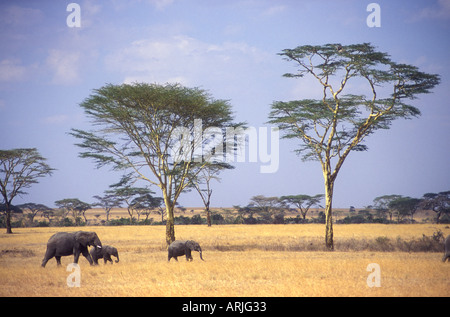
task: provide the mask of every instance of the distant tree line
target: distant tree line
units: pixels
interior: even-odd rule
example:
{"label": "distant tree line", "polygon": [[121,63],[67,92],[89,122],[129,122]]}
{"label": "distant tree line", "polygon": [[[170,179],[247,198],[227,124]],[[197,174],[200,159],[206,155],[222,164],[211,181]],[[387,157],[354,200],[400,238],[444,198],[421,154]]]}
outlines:
{"label": "distant tree line", "polygon": [[[115,226],[122,225],[166,225],[166,214],[161,197],[152,197],[152,192],[147,188],[131,187],[124,179],[120,183],[112,185],[113,189],[105,191],[104,196],[94,196],[95,201],[92,205],[75,198],[68,198],[55,201],[56,208],[51,208],[43,204],[29,203],[9,207],[16,218],[12,223],[12,227],[82,226],[90,224],[85,214],[88,209],[102,207],[107,219],[95,224]],[[223,224],[284,224],[325,223],[325,216],[321,202],[324,197],[323,193],[312,196],[303,194],[277,197],[268,197],[261,195],[253,196],[246,206],[234,206],[230,209],[208,210],[210,223],[214,225]],[[335,223],[349,224],[354,223],[415,223],[414,215],[420,210],[431,210],[435,212],[436,216],[433,221],[437,223],[450,223],[450,191],[435,193],[425,193],[422,198],[414,198],[397,195],[386,195],[374,198],[373,204],[359,210],[351,206],[347,212],[343,212],[345,217],[335,220]],[[197,214],[191,216],[179,215],[174,218],[175,225],[208,224],[207,212],[204,216]],[[126,208],[129,218],[110,219],[110,212],[112,208]],[[308,216],[312,207],[318,210],[315,217]],[[0,227],[6,227],[5,217],[0,218]],[[0,204],[0,212],[4,215],[6,208],[5,204]],[[151,215],[156,213],[161,220],[155,221]],[[178,205],[178,211],[185,213],[186,209]],[[39,214],[43,220],[35,220]],[[96,217],[102,216],[97,213]],[[298,215],[292,217],[293,213]]]}

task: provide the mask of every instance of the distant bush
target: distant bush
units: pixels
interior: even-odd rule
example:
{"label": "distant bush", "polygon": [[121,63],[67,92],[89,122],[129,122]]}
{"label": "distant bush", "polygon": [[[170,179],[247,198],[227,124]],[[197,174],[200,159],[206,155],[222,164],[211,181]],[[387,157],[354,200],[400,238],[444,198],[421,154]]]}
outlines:
{"label": "distant bush", "polygon": [[180,225],[199,224],[206,224],[206,219],[197,214],[191,217],[182,216],[182,215],[179,216],[174,218],[175,225]]}
{"label": "distant bush", "polygon": [[128,218],[123,218],[123,217],[119,219],[115,219],[109,220],[110,221],[106,223],[108,224],[106,225],[113,226],[130,225],[130,219]]}
{"label": "distant bush", "polygon": [[373,223],[390,223],[390,221],[385,218],[380,217],[376,217],[370,213],[370,211],[365,210],[361,210],[355,215],[349,215],[342,219],[336,221],[336,223],[347,224],[354,224]]}
{"label": "distant bush", "polygon": [[219,224],[226,224],[225,218],[220,214],[218,213],[212,213],[211,218],[211,223],[214,224],[218,225]]}

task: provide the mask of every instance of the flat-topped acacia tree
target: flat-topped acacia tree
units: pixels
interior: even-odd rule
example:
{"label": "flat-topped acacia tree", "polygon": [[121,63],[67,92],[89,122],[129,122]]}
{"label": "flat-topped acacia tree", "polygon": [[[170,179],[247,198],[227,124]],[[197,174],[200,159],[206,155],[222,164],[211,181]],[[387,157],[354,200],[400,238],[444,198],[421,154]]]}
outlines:
{"label": "flat-topped acacia tree", "polygon": [[[81,105],[87,115],[92,121],[93,130],[87,131],[73,128],[70,134],[82,141],[78,146],[85,150],[79,154],[82,158],[93,158],[99,167],[111,164],[115,170],[123,170],[134,178],[146,181],[159,187],[162,193],[167,214],[166,241],[168,245],[175,240],[174,219],[174,208],[178,198],[189,184],[189,177],[195,177],[192,172],[199,173],[209,162],[201,147],[212,140],[213,136],[204,137],[203,132],[209,128],[220,129],[224,131],[228,128],[238,128],[240,124],[234,123],[230,103],[226,100],[215,100],[206,91],[196,88],[188,88],[178,84],[157,84],[135,83],[131,84],[114,85],[110,84],[95,90],[93,94],[84,100]],[[186,135],[180,134],[180,128]],[[228,145],[227,150],[232,150]]]}
{"label": "flat-topped acacia tree", "polygon": [[11,215],[14,206],[12,206],[12,201],[15,197],[27,194],[26,190],[38,182],[40,178],[52,175],[54,168],[52,168],[46,163],[47,159],[40,155],[40,154],[36,148],[17,148],[19,149],[4,150],[0,150],[0,194],[5,207],[5,213],[6,233],[12,234]]}
{"label": "flat-topped acacia tree", "polygon": [[303,160],[315,160],[320,162],[324,179],[326,205],[325,209],[326,225],[325,242],[328,249],[333,251],[332,205],[334,184],[341,167],[351,151],[363,151],[368,149],[363,143],[366,137],[379,129],[388,129],[395,119],[416,117],[420,115],[419,109],[411,104],[411,100],[416,99],[418,94],[429,93],[439,82],[439,75],[423,73],[415,66],[393,62],[388,54],[378,51],[369,43],[351,45],[331,44],[314,46],[310,45],[299,46],[293,49],[285,49],[279,54],[286,60],[294,63],[298,68],[297,72],[283,75],[292,78],[301,78],[307,75],[317,82],[317,99],[304,99],[286,102],[277,101],[272,104],[272,110],[269,115],[270,123],[278,125],[284,132],[284,138],[296,138],[301,140],[300,147],[295,151],[301,154]]}

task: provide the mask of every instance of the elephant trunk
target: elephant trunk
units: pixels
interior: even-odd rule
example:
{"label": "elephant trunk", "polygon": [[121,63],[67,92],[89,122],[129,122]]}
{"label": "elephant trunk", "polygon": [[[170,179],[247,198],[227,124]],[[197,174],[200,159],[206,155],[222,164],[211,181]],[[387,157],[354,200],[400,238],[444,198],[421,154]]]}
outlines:
{"label": "elephant trunk", "polygon": [[202,261],[206,261],[202,258],[202,250],[200,249],[199,254],[200,254],[200,258]]}
{"label": "elephant trunk", "polygon": [[117,263],[119,263],[119,257],[118,253],[116,254],[117,260],[114,261]]}

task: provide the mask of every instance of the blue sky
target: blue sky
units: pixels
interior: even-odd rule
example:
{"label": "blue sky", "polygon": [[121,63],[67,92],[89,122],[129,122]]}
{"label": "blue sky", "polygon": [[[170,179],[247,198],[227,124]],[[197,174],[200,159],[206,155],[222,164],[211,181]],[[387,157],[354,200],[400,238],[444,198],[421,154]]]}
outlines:
{"label": "blue sky", "polygon": [[[367,139],[368,152],[353,152],[345,162],[336,182],[334,200],[334,207],[347,208],[351,205],[358,207],[369,205],[375,197],[386,194],[397,194],[419,197],[428,192],[450,190],[450,111],[448,106],[450,98],[450,1],[377,1],[381,9],[381,27],[369,28],[366,23],[368,1],[355,0],[333,1],[256,0],[238,1],[184,0],[86,1],[19,1],[0,2],[0,145],[2,149],[36,147],[52,167],[57,169],[52,177],[45,178],[31,188],[28,195],[16,199],[13,203],[34,202],[54,206],[54,200],[74,197],[92,203],[92,196],[101,194],[121,176],[107,168],[96,170],[93,162],[79,158],[75,140],[66,133],[72,128],[88,129],[89,125],[79,105],[93,90],[107,83],[119,84],[140,81],[155,83],[178,82],[186,86],[206,88],[216,99],[229,99],[238,121],[247,121],[250,126],[264,127],[272,101],[306,98],[316,87],[313,82],[283,78],[282,74],[296,69],[277,55],[281,50],[307,44],[343,43],[348,44],[370,42],[382,51],[389,53],[394,61],[415,65],[425,72],[441,74],[441,83],[432,94],[422,96],[413,102],[422,112],[420,119],[396,121],[390,130],[381,131]],[[280,164],[277,173],[261,174],[259,163],[235,163],[235,170],[223,172],[220,183],[213,184],[212,206],[220,207],[247,204],[252,196],[260,194],[270,196],[323,193],[323,179],[319,162],[303,162],[293,152],[296,143],[280,139]],[[66,9],[70,2],[79,3],[81,28],[69,28],[66,21],[69,14]],[[195,192],[181,195],[180,203],[186,207],[202,205]]]}

